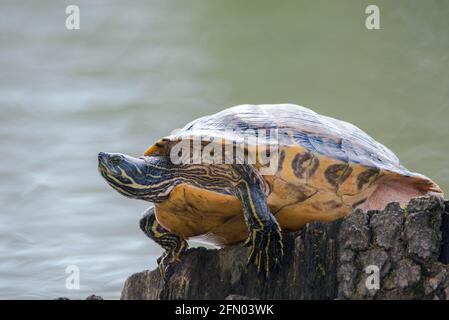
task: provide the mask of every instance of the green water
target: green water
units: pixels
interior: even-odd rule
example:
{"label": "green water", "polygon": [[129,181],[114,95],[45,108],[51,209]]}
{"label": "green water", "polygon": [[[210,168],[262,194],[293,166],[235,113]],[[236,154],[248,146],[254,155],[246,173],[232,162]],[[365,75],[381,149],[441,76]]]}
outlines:
{"label": "green water", "polygon": [[[406,167],[431,177],[449,191],[449,1],[374,1],[380,8],[381,30],[366,30],[364,8],[373,1],[204,1],[117,1],[77,1],[81,11],[81,30],[71,31],[65,29],[65,7],[72,1],[7,1],[0,3],[0,176],[0,298],[52,298],[57,296],[82,297],[94,292],[108,298],[118,298],[125,278],[132,273],[154,267],[161,250],[144,237],[138,227],[138,218],[148,204],[123,198],[107,186],[97,172],[96,156],[99,151],[115,151],[138,155],[157,138],[201,115],[212,113],[236,104],[289,102],[307,106],[320,113],[352,122],[392,149]],[[65,268],[69,265],[78,265],[81,272],[81,290],[67,290]]]}

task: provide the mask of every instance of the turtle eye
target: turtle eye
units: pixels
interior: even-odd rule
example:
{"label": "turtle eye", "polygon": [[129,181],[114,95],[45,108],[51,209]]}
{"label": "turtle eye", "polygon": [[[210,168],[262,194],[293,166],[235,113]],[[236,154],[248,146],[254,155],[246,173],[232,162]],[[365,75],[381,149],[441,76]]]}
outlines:
{"label": "turtle eye", "polygon": [[116,166],[116,165],[120,165],[122,161],[123,160],[121,156],[112,156],[109,160],[110,164]]}

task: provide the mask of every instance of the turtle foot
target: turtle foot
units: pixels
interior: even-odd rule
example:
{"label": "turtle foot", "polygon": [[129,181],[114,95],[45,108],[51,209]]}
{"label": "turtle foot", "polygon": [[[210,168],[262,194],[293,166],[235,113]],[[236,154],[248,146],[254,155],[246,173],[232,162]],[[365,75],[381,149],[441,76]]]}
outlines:
{"label": "turtle foot", "polygon": [[251,264],[255,264],[259,273],[265,274],[268,278],[271,271],[273,271],[279,266],[284,254],[283,247],[282,234],[279,226],[275,221],[273,223],[263,229],[254,229],[246,241],[244,245],[251,245],[252,248],[248,257],[247,265]]}
{"label": "turtle foot", "polygon": [[181,257],[186,250],[187,248],[187,243],[184,239],[177,248],[177,250],[168,250],[164,252],[162,256],[157,259],[158,267],[158,268],[160,272],[161,278],[169,277],[172,273],[175,265],[181,261]]}

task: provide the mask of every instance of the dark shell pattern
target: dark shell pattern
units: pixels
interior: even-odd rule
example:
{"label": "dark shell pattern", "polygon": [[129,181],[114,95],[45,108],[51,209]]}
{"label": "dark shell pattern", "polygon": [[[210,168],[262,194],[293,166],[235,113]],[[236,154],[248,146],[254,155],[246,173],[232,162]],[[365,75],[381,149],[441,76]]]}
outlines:
{"label": "dark shell pattern", "polygon": [[[246,138],[243,133],[249,130],[259,134],[260,130],[277,129],[276,143],[282,146],[287,146],[295,143],[310,151],[327,157],[393,172],[406,176],[414,175],[399,164],[399,160],[393,152],[385,146],[376,141],[356,126],[347,122],[321,115],[307,108],[292,104],[266,104],[264,105],[240,105],[229,108],[215,114],[202,117],[191,122],[175,134],[168,137],[171,141],[189,137],[200,137],[224,138],[231,141],[241,141]],[[248,143],[258,143],[254,140],[248,139]]]}

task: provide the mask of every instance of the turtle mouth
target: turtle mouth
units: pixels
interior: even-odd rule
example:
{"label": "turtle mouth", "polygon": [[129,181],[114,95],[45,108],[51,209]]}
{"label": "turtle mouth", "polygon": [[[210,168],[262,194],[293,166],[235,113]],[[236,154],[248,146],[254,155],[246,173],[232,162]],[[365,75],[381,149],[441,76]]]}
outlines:
{"label": "turtle mouth", "polygon": [[100,163],[99,162],[98,169],[100,173],[107,173],[108,171],[104,164]]}
{"label": "turtle mouth", "polygon": [[108,168],[106,164],[99,162],[98,166],[98,170],[101,175],[105,178],[109,176],[113,175],[113,172]]}
{"label": "turtle mouth", "polygon": [[106,153],[100,152],[98,155],[98,169],[100,173],[104,176],[105,175],[110,176],[120,175],[120,174],[117,169],[112,166],[111,165],[110,156]]}
{"label": "turtle mouth", "polygon": [[106,154],[102,152],[101,151],[98,155],[98,168],[101,174],[102,173],[106,173],[108,170],[107,165],[107,161]]}
{"label": "turtle mouth", "polygon": [[119,181],[121,176],[117,169],[112,169],[106,164],[100,162],[98,166],[98,170],[100,174],[109,184],[115,188],[116,188],[116,183],[118,183],[118,179]]}

